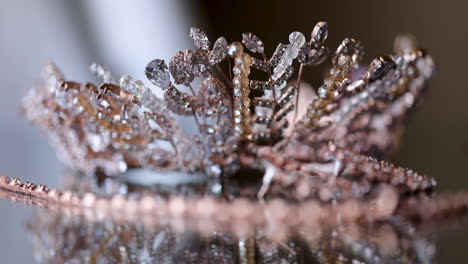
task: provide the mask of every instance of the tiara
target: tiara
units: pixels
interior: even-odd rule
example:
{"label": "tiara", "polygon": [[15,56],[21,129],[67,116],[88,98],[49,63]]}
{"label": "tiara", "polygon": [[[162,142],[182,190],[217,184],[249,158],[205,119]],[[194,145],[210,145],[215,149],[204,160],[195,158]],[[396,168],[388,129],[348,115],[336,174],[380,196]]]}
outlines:
{"label": "tiara", "polygon": [[[102,81],[101,85],[66,81],[55,65],[49,64],[44,68],[45,83],[42,88],[31,90],[24,98],[24,111],[27,118],[46,133],[63,161],[70,167],[85,171],[101,171],[108,176],[117,175],[134,168],[142,168],[159,171],[172,170],[204,174],[213,181],[213,190],[223,191],[223,180],[246,170],[263,171],[262,184],[257,196],[264,197],[273,184],[293,189],[298,200],[316,197],[325,200],[365,196],[376,182],[390,184],[401,190],[415,192],[431,189],[436,183],[433,179],[377,159],[385,159],[395,150],[403,121],[423,90],[426,80],[433,74],[434,64],[430,56],[416,48],[414,38],[407,36],[397,36],[393,55],[381,56],[373,60],[366,69],[359,65],[363,55],[363,47],[358,40],[345,38],[332,55],[332,65],[320,88],[302,100],[301,86],[303,69],[307,66],[316,66],[324,62],[330,52],[324,44],[328,34],[328,24],[320,21],[312,30],[309,42],[301,32],[291,32],[288,44],[279,44],[270,58],[266,55],[264,45],[260,38],[251,33],[242,33],[242,42],[229,43],[222,36],[211,45],[207,35],[199,28],[191,28],[190,36],[197,49],[180,51],[167,63],[158,58],[148,63],[145,73],[149,81],[164,94],[162,99],[141,81],[125,74],[117,81],[106,67],[94,63],[90,69]],[[182,129],[191,119],[195,122],[194,129]],[[297,77],[293,78],[295,63],[299,66]]]}

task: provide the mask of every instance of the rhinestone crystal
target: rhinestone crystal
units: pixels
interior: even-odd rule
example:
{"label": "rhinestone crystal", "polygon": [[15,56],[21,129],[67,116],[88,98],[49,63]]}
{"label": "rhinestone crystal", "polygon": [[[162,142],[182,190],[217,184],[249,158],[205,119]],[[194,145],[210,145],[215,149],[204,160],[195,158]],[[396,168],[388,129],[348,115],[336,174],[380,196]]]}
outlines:
{"label": "rhinestone crystal", "polygon": [[170,74],[168,70],[168,68],[164,61],[165,60],[155,59],[148,63],[145,69],[145,73],[147,78],[155,85],[162,89],[166,89],[170,86],[171,82],[170,79]]}
{"label": "rhinestone crystal", "polygon": [[296,49],[302,47],[305,43],[306,42],[305,37],[301,32],[297,32],[296,30],[296,32],[292,32],[289,36],[289,40],[292,46],[294,46]]}
{"label": "rhinestone crystal", "polygon": [[326,22],[321,22],[317,23],[313,30],[311,34],[311,39],[313,43],[317,45],[322,44],[324,43],[328,36],[328,23]]}
{"label": "rhinestone crystal", "polygon": [[209,60],[207,52],[202,51],[186,50],[183,52],[178,52],[172,59],[169,64],[169,70],[171,74],[174,79],[176,84],[183,84],[187,86],[193,81],[195,77],[206,76],[208,71],[209,64],[208,60]]}
{"label": "rhinestone crystal", "polygon": [[217,39],[213,47],[213,50],[210,52],[209,61],[212,64],[216,64],[224,60],[227,54],[228,43],[224,37],[221,37]]}
{"label": "rhinestone crystal", "polygon": [[207,36],[202,30],[198,28],[192,27],[190,31],[190,36],[194,43],[196,47],[198,47],[199,49],[206,50],[206,52],[209,48],[209,44],[210,44]]}
{"label": "rhinestone crystal", "polygon": [[242,42],[247,48],[253,52],[258,53],[263,53],[264,51],[264,46],[262,41],[255,35],[251,33],[243,33],[242,36]]}
{"label": "rhinestone crystal", "polygon": [[138,80],[135,81],[131,76],[127,75],[124,75],[120,78],[119,83],[120,87],[125,91],[129,92],[138,98],[142,98],[141,97],[145,91],[146,87],[144,85],[142,81]]}
{"label": "rhinestone crystal", "polygon": [[272,80],[276,80],[281,77],[286,69],[291,65],[292,65],[293,60],[297,57],[299,53],[299,49],[305,44],[305,37],[302,33],[298,32],[293,32],[289,35],[289,39],[290,43],[284,51],[279,61],[277,66],[274,68],[273,73]]}
{"label": "rhinestone crystal", "polygon": [[310,45],[304,45],[300,50],[297,59],[300,63],[303,63],[309,66],[315,66],[320,64],[325,60],[329,53],[329,49],[323,46],[319,48],[313,48],[312,49]]}

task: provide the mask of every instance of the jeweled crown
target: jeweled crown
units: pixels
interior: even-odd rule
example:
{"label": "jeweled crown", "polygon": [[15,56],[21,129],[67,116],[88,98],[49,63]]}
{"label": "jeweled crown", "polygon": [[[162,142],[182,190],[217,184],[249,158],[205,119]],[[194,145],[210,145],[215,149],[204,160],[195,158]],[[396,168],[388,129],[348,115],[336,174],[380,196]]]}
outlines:
{"label": "jeweled crown", "polygon": [[[87,171],[101,170],[108,175],[120,174],[131,168],[146,168],[154,170],[178,170],[190,172],[202,172],[217,178],[235,174],[241,167],[265,171],[261,195],[265,194],[271,181],[281,182],[283,186],[294,185],[300,198],[318,194],[323,200],[332,197],[362,196],[376,180],[415,191],[431,188],[435,183],[432,179],[372,158],[386,158],[393,150],[400,134],[402,123],[408,111],[419,97],[426,81],[433,73],[434,65],[430,56],[416,48],[413,37],[401,36],[395,40],[395,54],[374,59],[366,70],[360,66],[364,49],[359,41],[345,38],[332,55],[332,66],[316,94],[308,99],[308,106],[299,105],[303,67],[316,66],[325,61],[330,52],[324,44],[328,34],[327,22],[319,22],[313,29],[309,40],[300,32],[291,33],[287,44],[280,43],[270,58],[265,54],[263,42],[253,33],[243,33],[241,42],[229,42],[223,37],[218,38],[212,46],[205,32],[195,28],[190,29],[190,35],[197,49],[178,52],[168,63],[159,59],[151,61],[145,68],[146,76],[152,84],[163,92],[164,98],[159,97],[141,81],[125,74],[117,81],[106,67],[94,63],[90,69],[103,81],[101,85],[67,81],[52,63],[44,67],[45,79],[44,87],[31,90],[24,99],[24,109],[28,119],[45,131],[64,162],[74,168]],[[177,116],[188,116],[194,119],[197,131],[183,131]],[[251,71],[257,71],[263,78],[259,80],[251,78]],[[337,177],[341,175],[357,175],[366,174],[365,179],[353,177]],[[308,107],[301,117],[296,109]],[[297,65],[297,77],[291,80]]]}

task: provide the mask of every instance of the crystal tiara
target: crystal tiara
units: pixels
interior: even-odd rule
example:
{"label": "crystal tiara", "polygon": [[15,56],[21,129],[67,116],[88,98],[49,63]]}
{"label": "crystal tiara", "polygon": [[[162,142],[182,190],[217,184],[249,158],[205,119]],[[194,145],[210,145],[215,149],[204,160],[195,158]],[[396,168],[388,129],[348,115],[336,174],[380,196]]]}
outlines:
{"label": "crystal tiara", "polygon": [[[117,80],[106,67],[94,63],[90,69],[102,81],[100,85],[67,81],[54,64],[47,64],[44,69],[45,81],[43,87],[30,90],[23,100],[24,113],[29,120],[44,131],[58,152],[58,157],[70,167],[87,172],[100,171],[109,176],[118,175],[134,168],[202,173],[216,182],[218,193],[223,191],[223,179],[235,176],[249,178],[248,173],[239,173],[245,170],[254,170],[263,173],[256,197],[262,198],[279,189],[291,190],[291,197],[297,200],[316,198],[325,201],[364,197],[378,184],[384,183],[404,192],[417,192],[429,190],[436,185],[433,179],[383,161],[396,149],[406,115],[420,97],[426,82],[433,75],[434,65],[431,56],[416,48],[414,39],[410,36],[396,37],[394,54],[375,58],[366,69],[360,65],[363,55],[363,48],[360,41],[346,37],[331,56],[331,67],[317,91],[306,88],[302,81],[303,67],[323,64],[330,52],[324,44],[328,34],[328,23],[318,22],[312,31],[309,40],[300,32],[291,32],[288,44],[280,43],[270,57],[266,53],[261,39],[252,33],[242,33],[242,41],[229,43],[224,37],[218,38],[212,46],[204,31],[191,27],[190,36],[196,48],[178,52],[168,63],[158,58],[149,62],[145,69],[148,80],[163,93],[163,99],[142,82],[126,74]],[[191,121],[183,116],[193,119],[195,129],[182,129],[182,123]]]}

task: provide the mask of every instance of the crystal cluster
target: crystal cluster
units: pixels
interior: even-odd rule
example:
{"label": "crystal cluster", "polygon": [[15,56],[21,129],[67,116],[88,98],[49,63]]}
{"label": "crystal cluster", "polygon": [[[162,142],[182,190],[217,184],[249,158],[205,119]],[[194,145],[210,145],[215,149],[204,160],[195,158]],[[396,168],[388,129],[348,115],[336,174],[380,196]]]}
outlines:
{"label": "crystal cluster", "polygon": [[[263,197],[276,188],[290,188],[297,199],[317,198],[324,201],[366,196],[379,183],[392,185],[402,192],[415,192],[430,190],[435,184],[433,179],[379,160],[388,158],[395,148],[403,121],[422,91],[434,68],[432,57],[417,48],[410,37],[402,36],[396,39],[394,54],[375,58],[367,69],[360,65],[363,55],[363,47],[359,41],[346,38],[333,53],[331,69],[308,106],[298,105],[303,66],[316,66],[324,62],[330,51],[324,44],[328,34],[328,25],[320,21],[312,31],[308,42],[301,32],[290,33],[288,44],[279,44],[270,58],[265,53],[264,43],[253,33],[243,33],[241,42],[228,43],[224,37],[218,38],[212,46],[206,34],[200,29],[192,28],[189,33],[197,49],[178,52],[167,64],[164,60],[156,59],[147,64],[145,72],[149,81],[164,93],[164,98],[159,98],[141,81],[124,74],[117,83],[107,68],[94,63],[91,70],[104,82],[100,85],[66,81],[56,67],[50,64],[45,67],[45,87],[31,90],[24,100],[24,110],[27,118],[47,132],[61,159],[71,167],[91,172],[98,170],[108,175],[116,175],[132,168],[202,172],[217,179],[229,177],[243,168],[264,171],[263,184],[258,196]],[[188,116],[193,118],[198,131],[185,131],[178,125],[177,116]],[[259,71],[262,79],[251,79],[250,70]],[[307,108],[305,116],[297,116],[297,108]],[[298,68],[297,80],[290,81],[297,63]]]}

